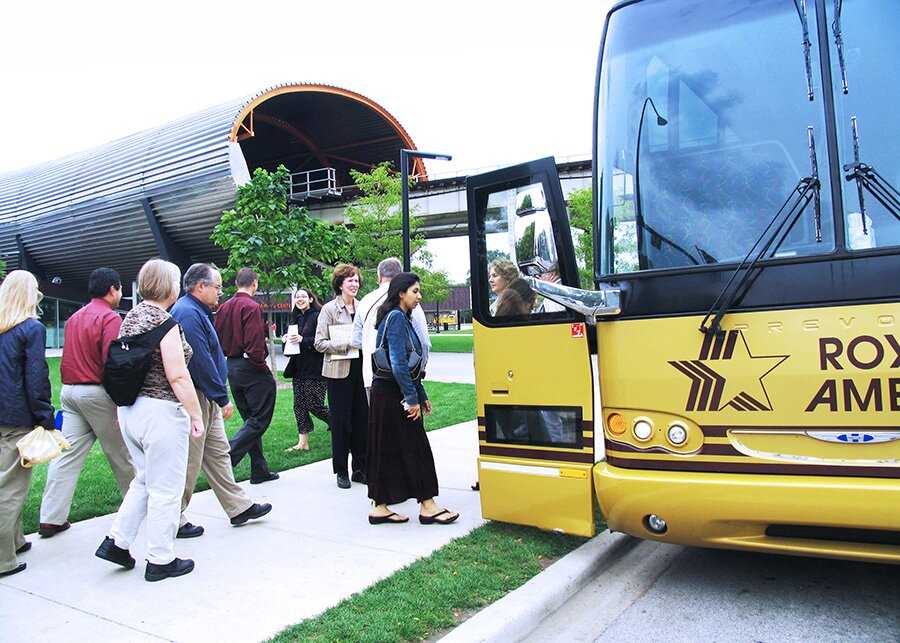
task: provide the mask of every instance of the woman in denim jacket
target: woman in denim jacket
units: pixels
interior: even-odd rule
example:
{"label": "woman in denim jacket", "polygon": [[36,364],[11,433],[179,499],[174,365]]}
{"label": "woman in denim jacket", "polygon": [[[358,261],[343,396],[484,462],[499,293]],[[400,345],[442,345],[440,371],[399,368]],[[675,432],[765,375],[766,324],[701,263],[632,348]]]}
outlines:
{"label": "woman in denim jacket", "polygon": [[385,347],[390,363],[390,371],[379,370],[373,356],[373,383],[371,391],[369,422],[368,493],[375,506],[368,517],[370,524],[396,524],[408,522],[409,518],[391,511],[388,506],[414,498],[421,504],[419,519],[421,524],[450,524],[458,518],[459,514],[440,507],[433,500],[438,493],[438,485],[432,452],[424,429],[423,414],[429,414],[432,408],[416,368],[415,380],[409,369],[422,355],[421,343],[409,320],[412,311],[421,301],[419,278],[413,273],[401,273],[391,280],[385,301],[377,311],[376,322],[377,332],[376,347]]}
{"label": "woman in denim jacket", "polygon": [[24,539],[22,528],[22,512],[27,496],[32,469],[20,466],[16,442],[33,430],[38,425],[52,431],[55,427],[48,367],[45,357],[45,327],[38,319],[37,306],[42,297],[35,277],[29,271],[17,270],[8,274],[0,286],[0,578],[23,571],[27,563],[19,563],[16,556],[30,550],[31,544]]}

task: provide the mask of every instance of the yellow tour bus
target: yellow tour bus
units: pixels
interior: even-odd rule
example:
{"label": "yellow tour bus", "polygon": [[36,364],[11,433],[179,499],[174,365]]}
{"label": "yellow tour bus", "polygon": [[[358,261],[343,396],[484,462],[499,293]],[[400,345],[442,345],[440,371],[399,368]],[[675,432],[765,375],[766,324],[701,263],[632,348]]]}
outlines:
{"label": "yellow tour bus", "polygon": [[900,193],[900,130],[895,109],[900,100],[900,3],[893,0],[638,0],[618,3],[606,18],[596,79],[593,155],[593,283],[583,288],[557,167],[552,157],[472,177],[467,180],[479,442],[478,472],[484,518],[591,536],[598,507],[611,530],[671,543],[874,561],[900,562]]}

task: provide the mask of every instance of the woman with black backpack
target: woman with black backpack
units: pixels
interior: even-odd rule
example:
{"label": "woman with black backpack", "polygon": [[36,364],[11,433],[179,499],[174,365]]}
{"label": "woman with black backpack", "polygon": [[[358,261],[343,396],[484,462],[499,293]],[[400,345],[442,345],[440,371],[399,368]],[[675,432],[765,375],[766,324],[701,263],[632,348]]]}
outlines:
{"label": "woman with black backpack", "polygon": [[[200,405],[187,366],[193,352],[180,327],[167,311],[175,302],[180,292],[181,271],[175,264],[158,259],[152,259],[143,265],[138,275],[138,291],[143,301],[130,310],[123,321],[118,338],[111,347],[103,384],[117,403],[119,424],[135,468],[135,477],[131,483],[109,533],[96,552],[97,556],[131,570],[136,564],[129,550],[146,518],[147,561],[145,580],[156,581],[189,573],[194,569],[194,561],[175,557],[174,542],[178,528],[187,469],[189,437],[201,437],[204,429]],[[128,355],[149,352],[147,361],[141,365],[143,380],[136,389],[136,399],[123,401],[124,390],[108,380],[114,361],[116,355],[124,362]]]}
{"label": "woman with black backpack", "polygon": [[373,378],[369,415],[368,494],[375,506],[368,518],[371,525],[406,523],[410,518],[391,511],[388,506],[414,498],[421,504],[419,519],[421,524],[450,524],[458,518],[459,514],[440,507],[433,501],[438,492],[438,484],[432,452],[424,427],[423,414],[431,414],[432,407],[421,381],[422,344],[410,321],[411,312],[421,301],[419,277],[413,273],[401,273],[391,280],[384,303],[379,307],[376,317],[376,347],[373,357]]}

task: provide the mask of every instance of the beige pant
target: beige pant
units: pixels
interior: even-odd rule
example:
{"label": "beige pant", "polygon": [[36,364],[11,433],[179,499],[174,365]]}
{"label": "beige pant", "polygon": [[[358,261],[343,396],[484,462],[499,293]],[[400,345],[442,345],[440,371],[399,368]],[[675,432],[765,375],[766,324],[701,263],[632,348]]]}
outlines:
{"label": "beige pant", "polygon": [[132,462],[117,422],[116,406],[101,385],[63,385],[61,393],[61,403],[63,414],[62,433],[72,447],[49,464],[46,483],[41,504],[40,523],[60,525],[67,521],[77,481],[86,459],[95,441],[98,440],[109,462],[123,497],[134,475]]}
{"label": "beige pant", "polygon": [[201,467],[224,512],[230,519],[248,509],[253,503],[240,486],[236,483],[231,463],[229,443],[226,434],[221,409],[217,404],[209,400],[198,391],[204,426],[204,434],[199,438],[191,437],[189,451],[186,482],[181,505],[181,525],[187,522],[183,513],[191,499]]}
{"label": "beige pant", "polygon": [[15,550],[25,544],[22,528],[22,511],[27,497],[32,468],[23,468],[20,464],[16,442],[30,432],[31,428],[0,427],[0,572],[10,571],[18,565]]}
{"label": "beige pant", "polygon": [[116,516],[109,534],[117,546],[127,549],[133,544],[141,525],[146,519],[147,561],[156,564],[168,564],[175,558],[174,545],[179,520],[181,495],[183,491],[188,457],[190,430],[190,418],[180,403],[139,396],[133,406],[118,407],[118,415],[124,438],[135,467],[135,475]]}

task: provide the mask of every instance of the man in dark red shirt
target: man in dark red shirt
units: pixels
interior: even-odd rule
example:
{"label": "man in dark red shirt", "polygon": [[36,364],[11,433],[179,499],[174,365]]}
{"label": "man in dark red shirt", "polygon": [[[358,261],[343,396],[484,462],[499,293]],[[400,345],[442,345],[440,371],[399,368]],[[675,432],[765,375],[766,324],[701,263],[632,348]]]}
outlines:
{"label": "man in dark red shirt", "polygon": [[60,397],[63,414],[63,434],[72,447],[50,462],[41,505],[39,535],[50,537],[69,527],[68,516],[77,481],[85,460],[95,440],[99,440],[102,448],[108,459],[123,497],[134,475],[132,462],[117,423],[117,408],[102,386],[103,371],[110,344],[118,335],[122,321],[114,309],[119,305],[122,295],[120,276],[110,268],[97,268],[90,276],[88,289],[92,301],[71,316],[65,323],[63,355],[61,365],[62,392]]}
{"label": "man in dark red shirt", "polygon": [[222,349],[227,358],[228,379],[235,405],[245,424],[230,441],[231,461],[233,466],[237,466],[244,456],[249,454],[251,463],[251,485],[277,479],[279,474],[270,471],[262,449],[262,437],[272,420],[276,397],[276,386],[274,378],[266,363],[268,352],[266,341],[267,333],[260,306],[253,298],[258,288],[258,276],[251,268],[242,268],[236,275],[237,293],[220,307],[216,315],[215,325]]}

